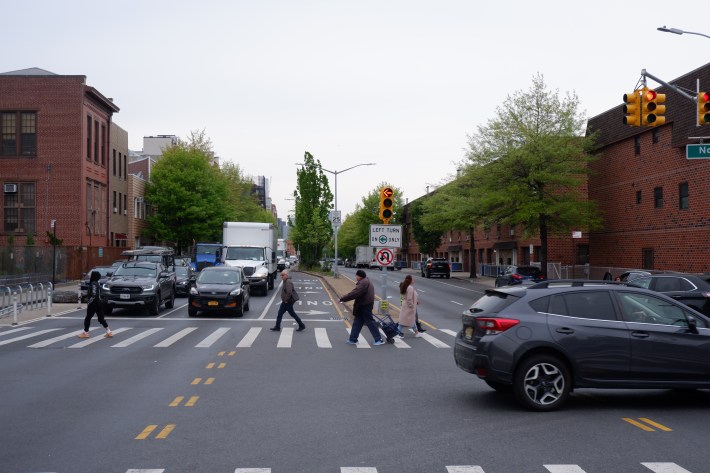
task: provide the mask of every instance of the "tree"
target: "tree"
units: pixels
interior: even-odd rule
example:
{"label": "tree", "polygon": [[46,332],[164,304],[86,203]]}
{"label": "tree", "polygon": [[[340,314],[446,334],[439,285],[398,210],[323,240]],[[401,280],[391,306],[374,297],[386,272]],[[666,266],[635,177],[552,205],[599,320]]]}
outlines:
{"label": "tree", "polygon": [[301,250],[301,263],[306,267],[315,266],[320,258],[323,250],[330,240],[333,232],[328,215],[333,199],[333,195],[330,190],[328,180],[323,172],[320,161],[317,160],[306,150],[303,164],[297,171],[297,187],[294,193],[295,203],[295,226],[291,228],[290,236],[296,246]]}
{"label": "tree", "polygon": [[[425,208],[429,208],[430,197],[425,197],[423,201],[418,199],[410,205],[410,210],[412,230],[413,236],[422,254],[433,254],[441,244],[441,238],[448,227],[446,229],[439,225],[442,221],[436,218],[437,212],[432,209],[425,213]],[[425,218],[431,215],[431,225],[427,226]]]}
{"label": "tree", "polygon": [[252,191],[253,184],[252,179],[244,174],[238,164],[227,162],[222,165],[221,171],[228,183],[230,206],[233,212],[232,221],[253,222],[276,223],[273,213],[261,206]]}
{"label": "tree", "polygon": [[210,165],[211,153],[206,147],[208,142],[203,134],[197,134],[197,141],[183,142],[164,150],[162,157],[151,170],[151,176],[146,188],[146,198],[156,212],[147,216],[147,226],[146,233],[157,241],[165,241],[174,243],[179,254],[194,241],[217,241],[221,239],[223,222],[230,220],[234,213],[230,206],[228,181],[216,166]]}
{"label": "tree", "polygon": [[542,272],[547,273],[547,240],[550,229],[561,232],[578,228],[595,229],[601,224],[595,204],[589,201],[583,191],[589,171],[588,163],[595,157],[591,154],[596,136],[584,136],[584,117],[578,112],[579,100],[573,92],[561,98],[558,91],[548,91],[542,76],[537,74],[528,92],[518,91],[496,110],[496,117],[483,126],[479,126],[476,134],[469,136],[468,165],[466,173],[473,184],[472,189],[477,214],[488,221],[520,225],[527,236],[538,234],[541,241],[541,254]]}

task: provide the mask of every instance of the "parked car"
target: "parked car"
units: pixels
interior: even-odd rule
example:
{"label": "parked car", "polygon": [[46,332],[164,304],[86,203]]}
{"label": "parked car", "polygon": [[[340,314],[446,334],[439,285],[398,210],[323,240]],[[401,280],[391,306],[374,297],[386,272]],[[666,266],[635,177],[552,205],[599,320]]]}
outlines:
{"label": "parked car", "polygon": [[618,276],[616,280],[620,282],[628,282],[640,277],[651,276],[649,275],[653,274],[647,271],[637,270],[630,270],[632,271],[627,271]]}
{"label": "parked car", "polygon": [[192,283],[191,278],[193,277],[193,273],[192,269],[189,265],[183,266],[179,265],[175,267],[176,282],[175,287],[176,296],[188,296],[189,290]]}
{"label": "parked car", "polygon": [[710,317],[710,274],[699,275],[695,274],[673,273],[657,274],[638,277],[626,283],[631,286],[647,288],[653,291],[662,293]]}
{"label": "parked car", "polygon": [[229,313],[239,317],[249,310],[250,289],[249,282],[241,267],[217,266],[219,267],[206,267],[198,275],[193,286],[189,289],[188,312],[189,317],[195,317],[200,312]]}
{"label": "parked car", "polygon": [[115,307],[145,307],[151,315],[157,315],[163,302],[168,309],[174,307],[176,280],[175,273],[167,269],[162,263],[146,261],[129,261],[116,268],[112,275],[102,286],[103,309],[106,315],[110,315]]}
{"label": "parked car", "polygon": [[112,274],[115,269],[113,266],[99,266],[93,268],[83,275],[82,279],[80,282],[80,287],[81,303],[86,301],[91,273],[94,271],[98,271],[101,276],[99,280],[100,285],[104,283]]}
{"label": "parked car", "polygon": [[433,274],[441,277],[450,278],[451,266],[448,260],[444,258],[429,258],[421,265],[421,273],[422,277],[430,278]]}
{"label": "parked car", "polygon": [[549,411],[560,407],[575,388],[666,389],[710,388],[710,318],[660,293],[607,281],[545,281],[529,286],[512,286],[488,290],[462,315],[462,329],[456,336],[454,355],[457,366],[465,371],[476,375],[494,389],[502,391],[512,390],[517,400],[531,410]]}
{"label": "parked car", "polygon": [[508,266],[503,273],[497,276],[495,282],[495,287],[499,287],[522,284],[524,285],[537,283],[545,279],[540,269],[534,266]]}

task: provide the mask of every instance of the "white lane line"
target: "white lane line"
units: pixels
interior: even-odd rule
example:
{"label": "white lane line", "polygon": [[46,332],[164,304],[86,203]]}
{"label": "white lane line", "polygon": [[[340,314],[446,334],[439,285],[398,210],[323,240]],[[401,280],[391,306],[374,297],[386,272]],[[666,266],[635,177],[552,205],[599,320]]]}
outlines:
{"label": "white lane line", "polygon": [[455,337],[457,336],[457,333],[458,332],[447,329],[439,329],[439,331]]}
{"label": "white lane line", "polygon": [[38,336],[54,331],[62,329],[57,328],[55,329],[49,329],[36,332],[7,340],[0,342],[0,346],[12,343],[18,341]]}
{"label": "white lane line", "polygon": [[22,327],[10,330],[0,333],[0,336],[3,336],[8,335],[14,333],[32,328],[33,327]]}
{"label": "white lane line", "polygon": [[461,465],[459,466],[446,466],[448,473],[484,473],[484,470],[479,466],[475,466]]}
{"label": "white lane line", "polygon": [[[271,306],[274,302],[278,294],[279,296],[280,294],[280,290],[283,284],[283,282],[282,282],[278,285],[279,286],[274,288],[272,296],[269,302],[266,306],[261,314],[258,318],[258,320],[263,320],[265,317]],[[268,294],[268,289],[267,292]]]}
{"label": "white lane line", "polygon": [[279,339],[277,344],[277,348],[290,348],[292,344],[292,340],[294,332],[294,328],[281,328]]}
{"label": "white lane line", "polygon": [[315,328],[315,335],[318,348],[332,348],[331,342],[329,340],[326,329],[318,327],[320,328]]}
{"label": "white lane line", "polygon": [[464,306],[465,305],[456,301],[451,300],[450,302],[451,302],[455,304],[460,306]]}
{"label": "white lane line", "polygon": [[586,473],[583,469],[577,465],[543,465],[550,473]]}
{"label": "white lane line", "polygon": [[641,464],[650,470],[656,473],[691,473],[690,471],[685,469],[674,463],[642,463]]}
{"label": "white lane line", "polygon": [[377,469],[372,467],[341,467],[341,473],[377,473]]}
{"label": "white lane line", "polygon": [[184,329],[172,336],[153,346],[155,347],[162,348],[171,346],[174,343],[197,329],[197,327],[189,327]]}
{"label": "white lane line", "polygon": [[[356,347],[359,348],[370,348],[370,346],[362,335],[362,330],[359,335]],[[346,329],[348,333],[349,334],[350,334],[352,329],[348,328]]]}
{"label": "white lane line", "polygon": [[144,331],[140,333],[117,344],[112,345],[111,347],[123,348],[128,346],[161,330],[164,328],[153,328]]}
{"label": "white lane line", "polygon": [[438,348],[451,348],[450,346],[445,343],[438,340],[427,333],[423,333],[422,338],[433,345]]}
{"label": "white lane line", "polygon": [[236,346],[238,348],[246,348],[251,347],[253,343],[259,334],[262,329],[261,327],[252,327],[242,339]]}
{"label": "white lane line", "polygon": [[198,348],[209,348],[220,338],[227,332],[231,329],[228,327],[223,327],[216,330],[210,335],[203,340],[194,347]]}
{"label": "white lane line", "polygon": [[[105,340],[110,340],[102,335],[98,335],[92,338],[83,340],[83,341],[67,347],[68,348],[82,348],[94,343],[96,343]],[[123,327],[125,328],[121,328],[113,330],[112,331],[114,335],[118,334],[131,329],[132,328],[127,328]]]}
{"label": "white lane line", "polygon": [[165,317],[174,313],[180,309],[187,306],[187,302],[184,304],[179,306],[175,305],[172,309],[170,309],[162,315],[155,317],[157,319],[161,319]]}
{"label": "white lane line", "polygon": [[166,470],[162,469],[130,469],[125,472],[127,473],[162,473]]}
{"label": "white lane line", "polygon": [[[80,331],[73,330],[72,332],[56,337],[28,346],[30,348],[42,348],[59,341],[72,338],[76,338]],[[90,332],[98,330],[98,326],[90,329]]]}
{"label": "white lane line", "polygon": [[234,473],[271,473],[271,468],[237,468]]}

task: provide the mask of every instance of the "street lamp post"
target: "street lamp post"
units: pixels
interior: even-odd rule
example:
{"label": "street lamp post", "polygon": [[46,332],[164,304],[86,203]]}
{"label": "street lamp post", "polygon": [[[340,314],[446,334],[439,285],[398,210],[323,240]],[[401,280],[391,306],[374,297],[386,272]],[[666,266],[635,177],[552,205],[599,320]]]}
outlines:
{"label": "street lamp post", "polygon": [[[321,167],[322,170],[334,175],[334,210],[337,215],[338,210],[337,197],[337,179],[338,175],[355,168],[361,166],[369,166],[377,164],[375,163],[361,163],[339,171],[332,171]],[[339,278],[338,263],[338,239],[339,223],[335,227],[335,236],[334,240],[335,252],[335,256],[333,275],[335,278]]]}
{"label": "street lamp post", "polygon": [[663,27],[658,27],[657,30],[659,31],[671,33],[680,35],[685,34],[690,34],[702,36],[708,38],[710,38],[710,36],[705,34],[695,32],[685,31],[680,29],[674,28],[668,28],[664,25]]}

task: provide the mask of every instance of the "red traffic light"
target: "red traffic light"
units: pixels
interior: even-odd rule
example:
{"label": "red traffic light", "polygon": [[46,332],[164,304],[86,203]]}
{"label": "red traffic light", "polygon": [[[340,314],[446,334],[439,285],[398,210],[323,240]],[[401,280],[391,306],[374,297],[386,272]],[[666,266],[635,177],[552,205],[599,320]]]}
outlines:
{"label": "red traffic light", "polygon": [[646,92],[646,100],[651,101],[656,99],[657,97],[657,93],[652,89],[648,89]]}

